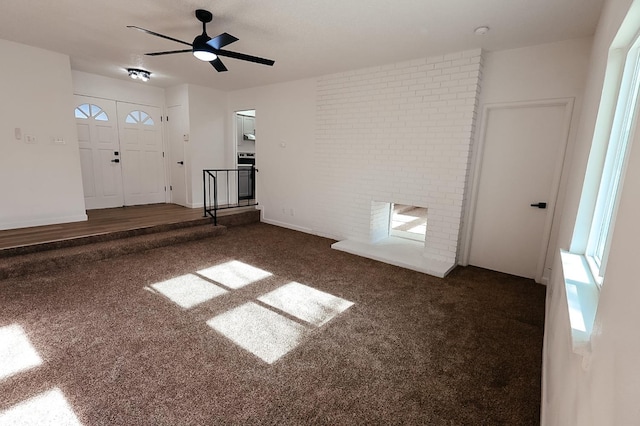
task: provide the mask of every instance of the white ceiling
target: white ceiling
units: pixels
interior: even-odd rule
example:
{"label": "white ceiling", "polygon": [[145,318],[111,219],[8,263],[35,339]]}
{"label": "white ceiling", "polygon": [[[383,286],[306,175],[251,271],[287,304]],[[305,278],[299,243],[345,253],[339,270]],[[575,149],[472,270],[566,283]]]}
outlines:
{"label": "white ceiling", "polygon": [[[4,1],[0,8],[0,38],[63,53],[70,56],[73,69],[121,79],[127,79],[125,67],[145,68],[153,73],[150,84],[162,87],[191,83],[226,90],[246,88],[480,47],[492,51],[589,36],[594,33],[603,0],[283,0],[34,0]],[[241,39],[224,49],[276,60],[272,67],[222,57],[229,71],[219,74],[208,64],[195,59],[190,53],[156,57],[143,56],[145,52],[176,50],[189,47],[127,28],[134,25],[189,42],[201,32],[201,25],[193,14],[199,7],[213,12],[214,21],[206,26],[210,37],[227,32]],[[484,24],[492,29],[486,36],[476,36],[473,29]]]}

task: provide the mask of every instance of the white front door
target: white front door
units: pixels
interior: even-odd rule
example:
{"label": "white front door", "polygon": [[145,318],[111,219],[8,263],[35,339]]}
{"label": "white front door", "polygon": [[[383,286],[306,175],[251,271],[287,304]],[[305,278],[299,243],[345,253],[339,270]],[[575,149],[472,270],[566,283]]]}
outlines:
{"label": "white front door", "polygon": [[479,160],[479,171],[476,175],[477,185],[475,209],[473,214],[469,258],[469,264],[489,269],[529,278],[542,283],[555,204],[566,143],[572,107],[572,100],[553,101],[489,107],[485,110],[483,142]]}
{"label": "white front door", "polygon": [[169,118],[167,123],[168,139],[170,150],[169,156],[170,166],[169,168],[171,177],[171,203],[187,206],[186,191],[185,141],[184,110],[181,105],[168,107],[168,116]]}
{"label": "white front door", "polygon": [[93,209],[119,207],[124,205],[120,156],[117,127],[116,103],[112,101],[81,96],[75,96],[76,106],[75,113],[79,146],[86,209]]}
{"label": "white front door", "polygon": [[159,108],[120,102],[117,103],[123,181],[125,205],[135,205],[165,202],[165,189],[163,147],[161,125],[161,113]]}

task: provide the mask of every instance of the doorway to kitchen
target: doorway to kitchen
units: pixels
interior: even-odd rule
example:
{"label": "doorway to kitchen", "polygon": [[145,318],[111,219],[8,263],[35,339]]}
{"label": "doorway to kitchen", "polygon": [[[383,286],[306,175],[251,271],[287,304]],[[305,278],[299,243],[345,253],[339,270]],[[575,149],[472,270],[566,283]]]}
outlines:
{"label": "doorway to kitchen", "polygon": [[427,224],[427,209],[423,207],[393,203],[390,203],[390,214],[389,235],[392,236],[425,242]]}
{"label": "doorway to kitchen", "polygon": [[236,123],[236,164],[238,171],[238,201],[243,200],[251,200],[255,199],[255,182],[256,138],[255,124],[256,118],[255,110],[242,110],[235,113]]}

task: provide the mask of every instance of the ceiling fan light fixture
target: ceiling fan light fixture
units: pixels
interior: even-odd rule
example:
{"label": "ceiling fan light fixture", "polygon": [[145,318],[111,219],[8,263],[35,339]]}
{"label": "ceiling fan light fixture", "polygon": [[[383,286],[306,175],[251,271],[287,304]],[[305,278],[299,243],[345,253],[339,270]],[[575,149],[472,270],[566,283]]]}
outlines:
{"label": "ceiling fan light fixture", "polygon": [[211,51],[211,47],[206,43],[211,39],[205,32],[195,38],[192,45],[193,47],[193,54],[198,60],[210,62],[217,58],[217,55]]}
{"label": "ceiling fan light fixture", "polygon": [[132,79],[139,79],[145,82],[149,80],[150,78],[150,72],[145,70],[140,69],[128,68],[127,71],[129,75]]}
{"label": "ceiling fan light fixture", "polygon": [[194,47],[193,54],[198,60],[205,61],[209,62],[215,60],[218,56],[212,52],[205,50],[196,50]]}

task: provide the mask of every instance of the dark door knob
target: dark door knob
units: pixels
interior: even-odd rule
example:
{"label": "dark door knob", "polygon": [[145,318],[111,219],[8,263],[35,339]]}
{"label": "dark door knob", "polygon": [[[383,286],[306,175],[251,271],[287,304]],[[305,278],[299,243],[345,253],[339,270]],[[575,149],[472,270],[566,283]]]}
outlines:
{"label": "dark door knob", "polygon": [[177,164],[183,165],[184,163],[184,161],[178,161]]}
{"label": "dark door knob", "polygon": [[545,202],[541,202],[534,204],[530,204],[531,207],[536,207],[540,209],[546,209],[547,205],[547,203]]}
{"label": "dark door knob", "polygon": [[111,162],[118,163],[121,161],[118,159],[112,159]]}

